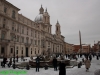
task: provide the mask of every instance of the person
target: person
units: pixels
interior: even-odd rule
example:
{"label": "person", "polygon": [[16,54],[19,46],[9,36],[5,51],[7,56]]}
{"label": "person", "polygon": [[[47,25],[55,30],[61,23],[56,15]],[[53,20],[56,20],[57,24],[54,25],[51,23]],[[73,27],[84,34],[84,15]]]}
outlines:
{"label": "person", "polygon": [[10,62],[9,60],[8,66],[9,68],[12,64],[12,57],[10,57]]}
{"label": "person", "polygon": [[94,75],[100,75],[100,69],[96,69],[98,70],[95,70]]}
{"label": "person", "polygon": [[65,61],[61,61],[59,64],[59,75],[66,75],[66,66]]}
{"label": "person", "polygon": [[36,73],[38,71],[39,72],[40,60],[38,56],[37,55],[36,62]]}
{"label": "person", "polygon": [[97,53],[96,58],[97,56],[97,60],[99,60],[99,55]]}
{"label": "person", "polygon": [[5,55],[3,58],[3,66],[1,67],[5,67],[5,65],[7,61],[7,57]]}
{"label": "person", "polygon": [[86,72],[89,71],[89,70],[91,63],[89,59],[88,58],[87,56],[85,60],[84,59],[85,69],[86,67]]}
{"label": "person", "polygon": [[92,59],[92,55],[90,53],[89,58],[90,62]]}
{"label": "person", "polygon": [[57,71],[57,60],[55,56],[53,60],[54,71]]}

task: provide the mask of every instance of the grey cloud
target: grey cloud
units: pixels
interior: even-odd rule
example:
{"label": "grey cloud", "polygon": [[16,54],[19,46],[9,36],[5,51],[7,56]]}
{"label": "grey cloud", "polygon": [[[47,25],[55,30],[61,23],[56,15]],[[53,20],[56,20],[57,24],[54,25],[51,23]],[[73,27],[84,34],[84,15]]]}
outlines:
{"label": "grey cloud", "polygon": [[93,44],[94,42],[92,41],[96,40],[96,43],[99,39],[100,41],[100,0],[6,0],[8,1],[15,5],[16,6],[21,9],[19,12],[20,13],[21,13],[25,16],[33,20],[33,22],[35,18],[39,13],[39,9],[41,5],[42,4],[45,10],[46,6],[50,15],[50,19],[52,26],[52,33],[55,33],[55,25],[57,21],[57,18],[61,26],[61,31],[63,36],[64,34],[66,42],[72,43],[74,44],[78,44],[79,42],[79,30],[81,31],[82,35],[82,43],[88,43]]}

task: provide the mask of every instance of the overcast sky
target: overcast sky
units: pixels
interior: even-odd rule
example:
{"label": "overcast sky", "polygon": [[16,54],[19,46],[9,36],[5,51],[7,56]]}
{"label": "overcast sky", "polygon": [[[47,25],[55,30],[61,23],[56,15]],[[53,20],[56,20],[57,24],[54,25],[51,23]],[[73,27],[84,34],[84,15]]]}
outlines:
{"label": "overcast sky", "polygon": [[47,10],[50,16],[50,22],[52,26],[52,33],[55,33],[55,25],[57,21],[58,20],[61,26],[61,33],[64,37],[65,35],[65,41],[72,44],[79,44],[79,30],[81,31],[81,35],[82,43],[85,44],[92,44],[93,46],[94,42],[94,39],[96,44],[100,39],[100,0],[6,0],[8,1],[17,7],[21,9],[19,12],[20,13],[26,17],[34,21],[35,17],[39,14],[39,10],[41,6],[41,3],[44,9],[48,8],[47,9]]}

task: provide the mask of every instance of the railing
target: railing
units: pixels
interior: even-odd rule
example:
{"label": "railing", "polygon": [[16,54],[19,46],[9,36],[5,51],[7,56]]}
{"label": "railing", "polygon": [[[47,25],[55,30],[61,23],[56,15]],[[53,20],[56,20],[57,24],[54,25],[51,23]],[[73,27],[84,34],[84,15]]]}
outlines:
{"label": "railing", "polygon": [[0,38],[0,42],[9,43],[10,41],[11,40],[5,39]]}
{"label": "railing", "polygon": [[25,46],[30,46],[32,44],[28,43],[25,43]]}
{"label": "railing", "polygon": [[8,31],[9,27],[5,25],[1,25],[0,28],[5,29],[7,29]]}

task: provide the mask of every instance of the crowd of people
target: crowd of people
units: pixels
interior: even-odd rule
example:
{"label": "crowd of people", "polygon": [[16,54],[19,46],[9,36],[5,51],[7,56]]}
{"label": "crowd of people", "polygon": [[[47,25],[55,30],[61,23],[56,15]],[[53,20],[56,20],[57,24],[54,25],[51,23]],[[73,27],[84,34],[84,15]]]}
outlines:
{"label": "crowd of people", "polygon": [[[68,54],[64,55],[67,56],[65,57],[71,60],[72,59],[76,59],[77,62],[78,58],[82,58],[82,63],[84,63],[86,70],[86,72],[88,72],[91,65],[92,58],[95,56],[96,56],[96,59],[99,60],[100,55],[98,54],[94,54],[91,53],[87,54],[79,54],[81,55],[77,54],[70,54],[66,55]],[[52,64],[54,68],[54,72],[55,71],[59,70],[59,75],[66,75],[66,64],[64,60],[61,60],[58,64],[57,57],[61,56],[60,57],[62,56],[60,55],[55,55],[57,56],[53,57]],[[6,55],[5,57],[4,55],[3,60],[1,63],[2,68],[5,67],[5,64],[9,65],[8,66],[9,68],[12,64],[13,65],[14,60],[11,56],[9,59],[9,60],[8,62]],[[36,59],[35,58],[36,64],[36,72],[39,72],[40,63],[40,59],[38,55]],[[18,62],[18,55],[14,58],[16,58],[16,62]],[[23,58],[25,57],[21,56],[21,60],[25,59]],[[83,57],[84,55],[84,59]],[[31,56],[31,58],[32,58],[32,57]],[[47,66],[47,65],[46,64],[46,66]]]}

